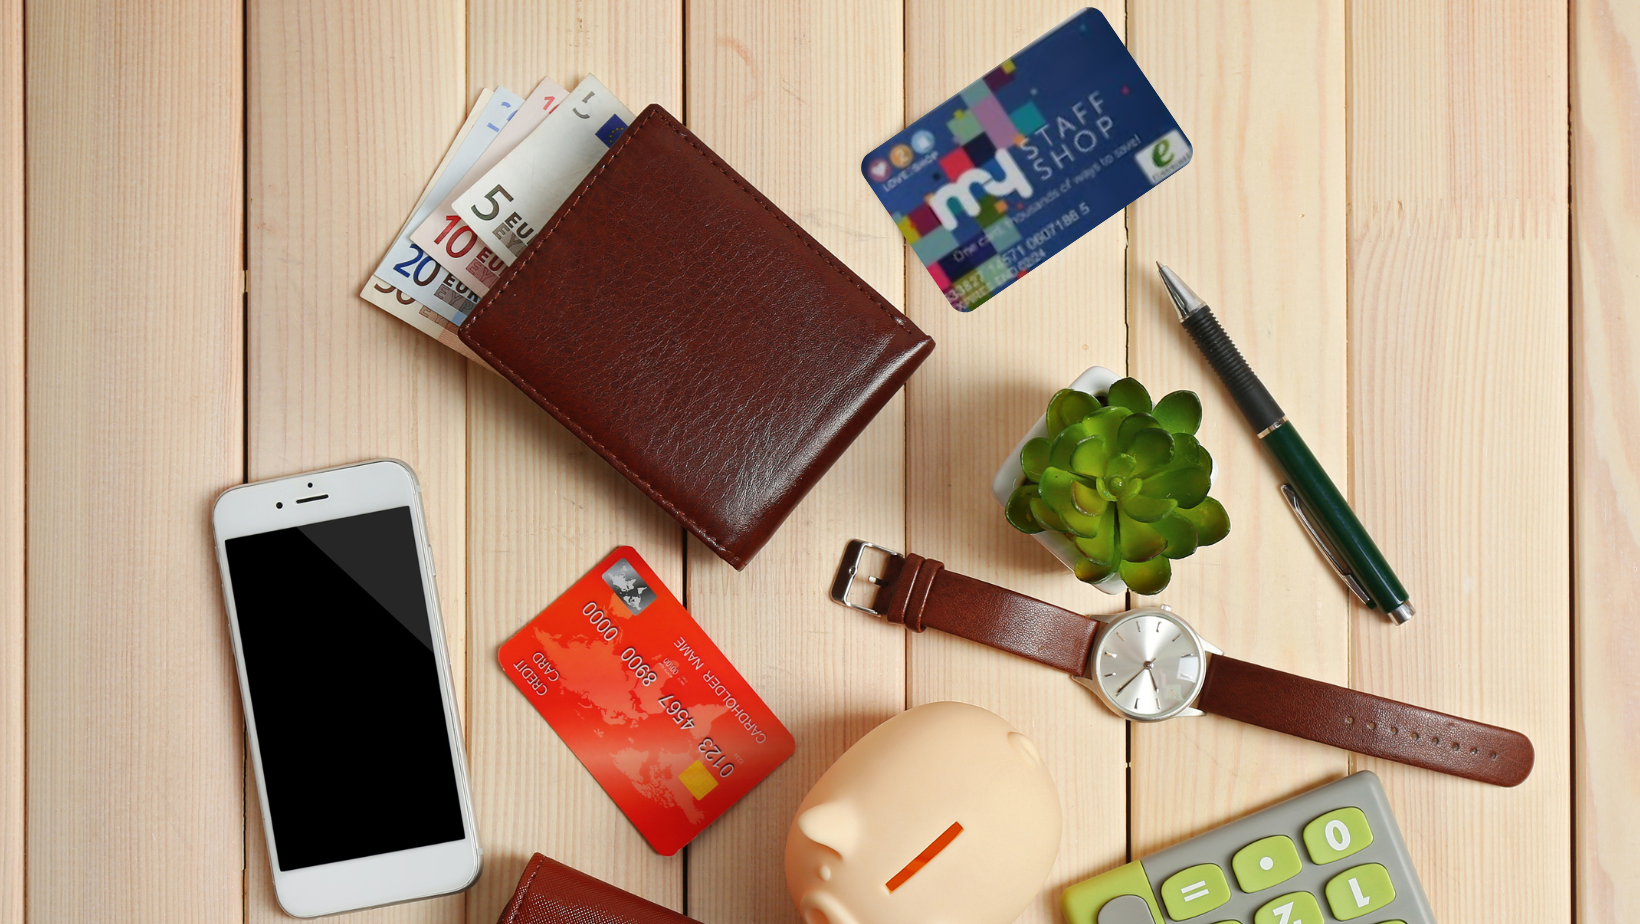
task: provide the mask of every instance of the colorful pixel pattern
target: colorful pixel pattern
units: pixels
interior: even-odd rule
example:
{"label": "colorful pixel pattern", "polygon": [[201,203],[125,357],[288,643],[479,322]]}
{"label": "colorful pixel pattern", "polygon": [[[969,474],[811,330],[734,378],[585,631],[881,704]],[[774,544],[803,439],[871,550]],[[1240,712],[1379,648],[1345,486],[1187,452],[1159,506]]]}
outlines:
{"label": "colorful pixel pattern", "polygon": [[[1009,202],[988,194],[979,197],[980,213],[973,217],[960,208],[951,210],[958,223],[955,232],[944,227],[928,199],[908,213],[893,213],[891,217],[950,302],[960,310],[971,310],[1017,277],[1000,255],[1020,240],[1020,234],[1008,214]],[[947,182],[956,182],[963,174],[978,167],[996,175],[1002,171],[995,164],[997,152],[1022,145],[1026,135],[1042,127],[1045,122],[1034,102],[1027,102],[1010,112],[1005,109],[995,92],[1014,80],[1015,64],[1011,58],[960,92],[968,108],[957,110],[946,126],[956,147],[938,160]]]}

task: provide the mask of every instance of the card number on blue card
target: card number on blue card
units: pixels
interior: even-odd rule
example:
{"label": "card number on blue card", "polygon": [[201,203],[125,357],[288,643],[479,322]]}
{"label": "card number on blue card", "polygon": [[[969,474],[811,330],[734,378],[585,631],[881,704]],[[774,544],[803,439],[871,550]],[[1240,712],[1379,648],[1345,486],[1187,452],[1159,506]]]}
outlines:
{"label": "card number on blue card", "polygon": [[1102,13],[1090,7],[1054,29],[865,156],[862,171],[905,238],[954,308],[969,312],[1190,162],[1191,145]]}

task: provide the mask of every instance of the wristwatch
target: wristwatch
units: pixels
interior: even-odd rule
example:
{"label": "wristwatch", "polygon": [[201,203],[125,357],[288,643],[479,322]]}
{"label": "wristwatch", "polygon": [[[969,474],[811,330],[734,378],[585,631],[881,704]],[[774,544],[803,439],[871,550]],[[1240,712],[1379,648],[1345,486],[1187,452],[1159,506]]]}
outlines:
{"label": "wristwatch", "polygon": [[[947,569],[938,561],[856,540],[849,542],[830,592],[833,601],[905,625],[911,632],[934,628],[1016,654],[1065,672],[1123,718],[1145,722],[1210,713],[1363,754],[1502,786],[1516,786],[1527,778],[1534,764],[1531,741],[1519,732],[1464,719],[1227,657],[1167,606],[1137,608],[1099,621]],[[882,575],[860,575],[861,558],[868,547],[888,554]],[[850,599],[857,579],[877,585],[876,597],[868,607]]]}

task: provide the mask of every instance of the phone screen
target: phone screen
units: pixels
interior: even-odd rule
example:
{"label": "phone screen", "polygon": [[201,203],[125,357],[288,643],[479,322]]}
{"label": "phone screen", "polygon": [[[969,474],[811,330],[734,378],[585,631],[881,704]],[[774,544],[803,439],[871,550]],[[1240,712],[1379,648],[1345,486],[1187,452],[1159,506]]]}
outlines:
{"label": "phone screen", "polygon": [[464,839],[465,832],[410,509],[401,507],[225,540],[225,545],[278,865],[284,871]]}

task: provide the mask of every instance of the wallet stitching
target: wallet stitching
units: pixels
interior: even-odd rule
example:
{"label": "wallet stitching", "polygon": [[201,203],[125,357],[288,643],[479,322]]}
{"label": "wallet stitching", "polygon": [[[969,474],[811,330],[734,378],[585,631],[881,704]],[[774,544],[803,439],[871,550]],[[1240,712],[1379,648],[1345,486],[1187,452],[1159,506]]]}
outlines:
{"label": "wallet stitching", "polygon": [[[704,541],[736,565],[743,563],[743,559],[718,541],[715,537],[588,431],[530,384],[482,344],[469,344],[511,379],[515,385],[539,402],[581,439],[603,455],[627,477],[636,483],[673,516],[690,528]],[[777,212],[761,194],[729,173],[712,152],[682,130],[676,132],[704,158],[756,201],[767,212],[779,218],[782,224],[845,281],[849,281],[904,332],[909,333],[907,322],[874,292],[858,281],[849,279],[849,273],[786,217]],[[662,109],[657,109],[636,121],[623,136],[615,151],[586,183],[564,211],[490,299],[480,304],[469,319],[474,325],[493,303],[499,302],[513,282],[544,247],[544,243],[568,217],[598,181],[615,158]]]}

